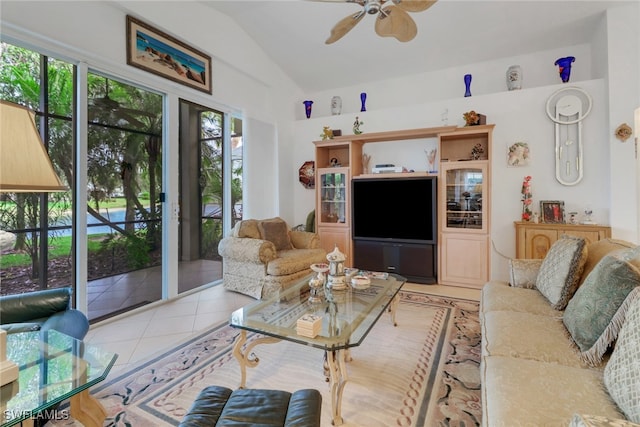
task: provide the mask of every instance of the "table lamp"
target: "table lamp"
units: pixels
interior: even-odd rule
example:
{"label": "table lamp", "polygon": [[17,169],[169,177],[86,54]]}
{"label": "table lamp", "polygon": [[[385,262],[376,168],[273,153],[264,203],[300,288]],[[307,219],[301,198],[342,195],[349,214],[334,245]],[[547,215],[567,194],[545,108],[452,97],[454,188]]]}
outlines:
{"label": "table lamp", "polygon": [[[28,109],[22,106],[2,100],[0,100],[0,193],[35,192],[55,192],[67,190],[55,172],[49,157],[35,125],[35,115]],[[10,383],[16,380],[18,376],[18,366],[6,358],[6,331],[0,329],[0,386]]]}
{"label": "table lamp", "polygon": [[68,191],[55,172],[44,145],[36,128],[34,114],[27,108],[5,101],[0,100],[0,192],[47,192]]}

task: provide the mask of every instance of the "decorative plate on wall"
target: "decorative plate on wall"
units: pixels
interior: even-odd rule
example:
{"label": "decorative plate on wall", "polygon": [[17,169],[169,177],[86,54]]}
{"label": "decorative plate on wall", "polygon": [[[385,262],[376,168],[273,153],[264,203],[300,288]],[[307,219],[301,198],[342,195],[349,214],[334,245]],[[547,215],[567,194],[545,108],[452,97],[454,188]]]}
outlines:
{"label": "decorative plate on wall", "polygon": [[520,141],[508,146],[507,153],[507,166],[514,167],[527,166],[529,162],[530,152],[529,143]]}
{"label": "decorative plate on wall", "polygon": [[315,189],[315,161],[306,161],[299,169],[299,181],[305,188],[310,189]]}

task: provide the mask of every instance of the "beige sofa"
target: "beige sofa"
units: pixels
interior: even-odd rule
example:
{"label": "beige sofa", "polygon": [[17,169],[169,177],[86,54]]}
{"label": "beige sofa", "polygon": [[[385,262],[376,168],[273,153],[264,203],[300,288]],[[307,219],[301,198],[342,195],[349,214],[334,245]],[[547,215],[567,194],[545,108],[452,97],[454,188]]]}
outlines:
{"label": "beige sofa", "polygon": [[587,245],[584,239],[565,237],[554,244],[544,260],[510,260],[510,282],[489,282],[482,288],[480,315],[482,334],[481,381],[482,387],[483,426],[640,426],[640,393],[640,248],[626,242],[609,239]]}
{"label": "beige sofa", "polygon": [[318,235],[310,232],[289,230],[285,221],[278,217],[270,219],[261,220],[249,219],[238,222],[234,228],[231,236],[225,237],[220,241],[218,249],[223,259],[223,280],[225,289],[245,294],[257,299],[263,299],[274,295],[312,273],[310,264],[327,262],[326,251],[320,248]]}

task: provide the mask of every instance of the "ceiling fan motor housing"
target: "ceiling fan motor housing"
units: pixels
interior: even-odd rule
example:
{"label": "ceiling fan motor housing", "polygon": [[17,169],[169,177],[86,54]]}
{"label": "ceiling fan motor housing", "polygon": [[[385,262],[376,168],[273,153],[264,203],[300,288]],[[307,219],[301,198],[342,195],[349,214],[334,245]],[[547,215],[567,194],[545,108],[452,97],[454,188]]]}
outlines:
{"label": "ceiling fan motor housing", "polygon": [[365,11],[369,14],[377,14],[380,10],[384,1],[372,0],[367,0],[365,3],[364,7]]}

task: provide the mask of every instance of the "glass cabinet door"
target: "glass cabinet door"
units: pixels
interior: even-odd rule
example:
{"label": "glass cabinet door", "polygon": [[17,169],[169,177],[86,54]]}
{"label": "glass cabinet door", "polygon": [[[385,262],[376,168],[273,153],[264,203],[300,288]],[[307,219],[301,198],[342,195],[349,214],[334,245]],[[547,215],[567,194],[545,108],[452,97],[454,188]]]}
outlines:
{"label": "glass cabinet door", "polygon": [[479,230],[483,229],[485,218],[484,213],[486,209],[483,203],[484,183],[486,172],[483,166],[459,166],[445,169],[445,192],[446,202],[444,227],[458,229],[474,229]]}
{"label": "glass cabinet door", "polygon": [[318,193],[320,210],[319,215],[319,224],[348,224],[348,205],[347,207],[349,185],[348,174],[348,168],[328,168],[318,170],[318,182],[320,189]]}

